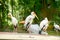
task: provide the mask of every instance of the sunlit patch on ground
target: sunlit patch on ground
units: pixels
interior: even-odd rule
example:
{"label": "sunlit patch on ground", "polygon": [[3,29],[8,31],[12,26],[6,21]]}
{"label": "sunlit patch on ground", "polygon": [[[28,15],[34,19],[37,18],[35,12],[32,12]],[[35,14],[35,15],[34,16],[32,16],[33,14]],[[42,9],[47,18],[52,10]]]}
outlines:
{"label": "sunlit patch on ground", "polygon": [[5,39],[10,40],[60,40],[60,37],[59,36],[55,36],[45,35],[38,35],[25,33],[18,33],[14,32],[16,33],[12,32],[0,32],[0,40],[2,39],[3,40],[3,39],[7,40]]}

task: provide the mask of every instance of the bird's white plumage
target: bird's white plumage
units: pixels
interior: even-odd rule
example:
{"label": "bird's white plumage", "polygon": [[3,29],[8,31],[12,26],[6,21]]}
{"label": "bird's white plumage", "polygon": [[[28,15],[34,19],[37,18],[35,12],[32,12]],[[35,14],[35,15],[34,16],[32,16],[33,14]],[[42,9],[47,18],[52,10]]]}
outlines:
{"label": "bird's white plumage", "polygon": [[48,25],[48,19],[46,18],[40,22],[40,28],[41,30],[44,25],[46,26],[43,28],[47,29]]}
{"label": "bird's white plumage", "polygon": [[54,23],[54,27],[56,30],[60,30],[60,28],[58,24]]}
{"label": "bird's white plumage", "polygon": [[18,23],[18,21],[15,17],[14,18],[10,12],[8,15],[11,19],[12,21],[12,23],[15,27]]}
{"label": "bird's white plumage", "polygon": [[15,17],[11,17],[12,21],[12,23],[15,27],[18,23],[18,22],[16,18]]}
{"label": "bird's white plumage", "polygon": [[38,24],[31,24],[29,28],[29,30],[30,32],[35,34],[39,34],[39,31],[40,29]]}
{"label": "bird's white plumage", "polygon": [[36,16],[32,14],[35,12],[31,12],[31,15],[27,16],[27,18],[25,20],[24,26],[26,29],[26,25],[29,24],[27,23],[32,24],[33,20],[35,17]]}

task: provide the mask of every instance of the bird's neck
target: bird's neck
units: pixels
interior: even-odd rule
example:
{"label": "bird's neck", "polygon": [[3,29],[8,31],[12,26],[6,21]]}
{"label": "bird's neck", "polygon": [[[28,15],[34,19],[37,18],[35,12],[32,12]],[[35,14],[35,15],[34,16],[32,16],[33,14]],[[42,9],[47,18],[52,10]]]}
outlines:
{"label": "bird's neck", "polygon": [[36,16],[32,15],[33,18],[36,18],[34,17]]}
{"label": "bird's neck", "polygon": [[11,19],[13,17],[11,14]]}

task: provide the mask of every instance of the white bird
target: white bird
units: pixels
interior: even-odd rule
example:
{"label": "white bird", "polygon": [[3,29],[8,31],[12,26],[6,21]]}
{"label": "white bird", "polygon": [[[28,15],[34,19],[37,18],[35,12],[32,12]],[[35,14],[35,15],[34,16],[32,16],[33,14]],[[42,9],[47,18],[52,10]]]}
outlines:
{"label": "white bird", "polygon": [[38,19],[38,18],[35,13],[36,12],[31,12],[31,15],[27,16],[27,18],[25,20],[24,27],[26,28],[30,25],[28,24],[32,24],[33,20],[35,17],[36,15],[37,19]]}
{"label": "white bird", "polygon": [[12,22],[12,23],[14,26],[14,31],[17,31],[17,27],[18,21],[15,17],[13,17],[11,13],[8,13],[8,17],[11,18]]}
{"label": "white bird", "polygon": [[48,27],[48,23],[49,25],[48,21],[47,16],[45,19],[40,22],[40,33],[43,34],[48,34],[46,31]]}
{"label": "white bird", "polygon": [[31,24],[29,28],[28,29],[29,33],[38,34],[39,34],[40,28],[38,24]]}
{"label": "white bird", "polygon": [[60,28],[58,24],[54,23],[54,29],[60,31]]}
{"label": "white bird", "polygon": [[48,26],[48,21],[47,16],[45,19],[40,22],[40,28],[42,29],[44,26],[45,30],[46,30]]}

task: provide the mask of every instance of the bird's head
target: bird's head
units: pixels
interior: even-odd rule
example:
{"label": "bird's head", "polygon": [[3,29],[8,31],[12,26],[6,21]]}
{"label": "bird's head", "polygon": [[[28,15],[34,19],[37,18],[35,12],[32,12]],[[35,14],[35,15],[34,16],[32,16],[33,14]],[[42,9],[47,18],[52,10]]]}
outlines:
{"label": "bird's head", "polygon": [[10,13],[8,13],[8,17],[11,18],[12,16],[12,14]]}
{"label": "bird's head", "polygon": [[39,20],[39,19],[34,11],[30,13],[32,14],[31,15],[35,17]]}
{"label": "bird's head", "polygon": [[45,19],[46,20],[48,20],[46,16]]}

